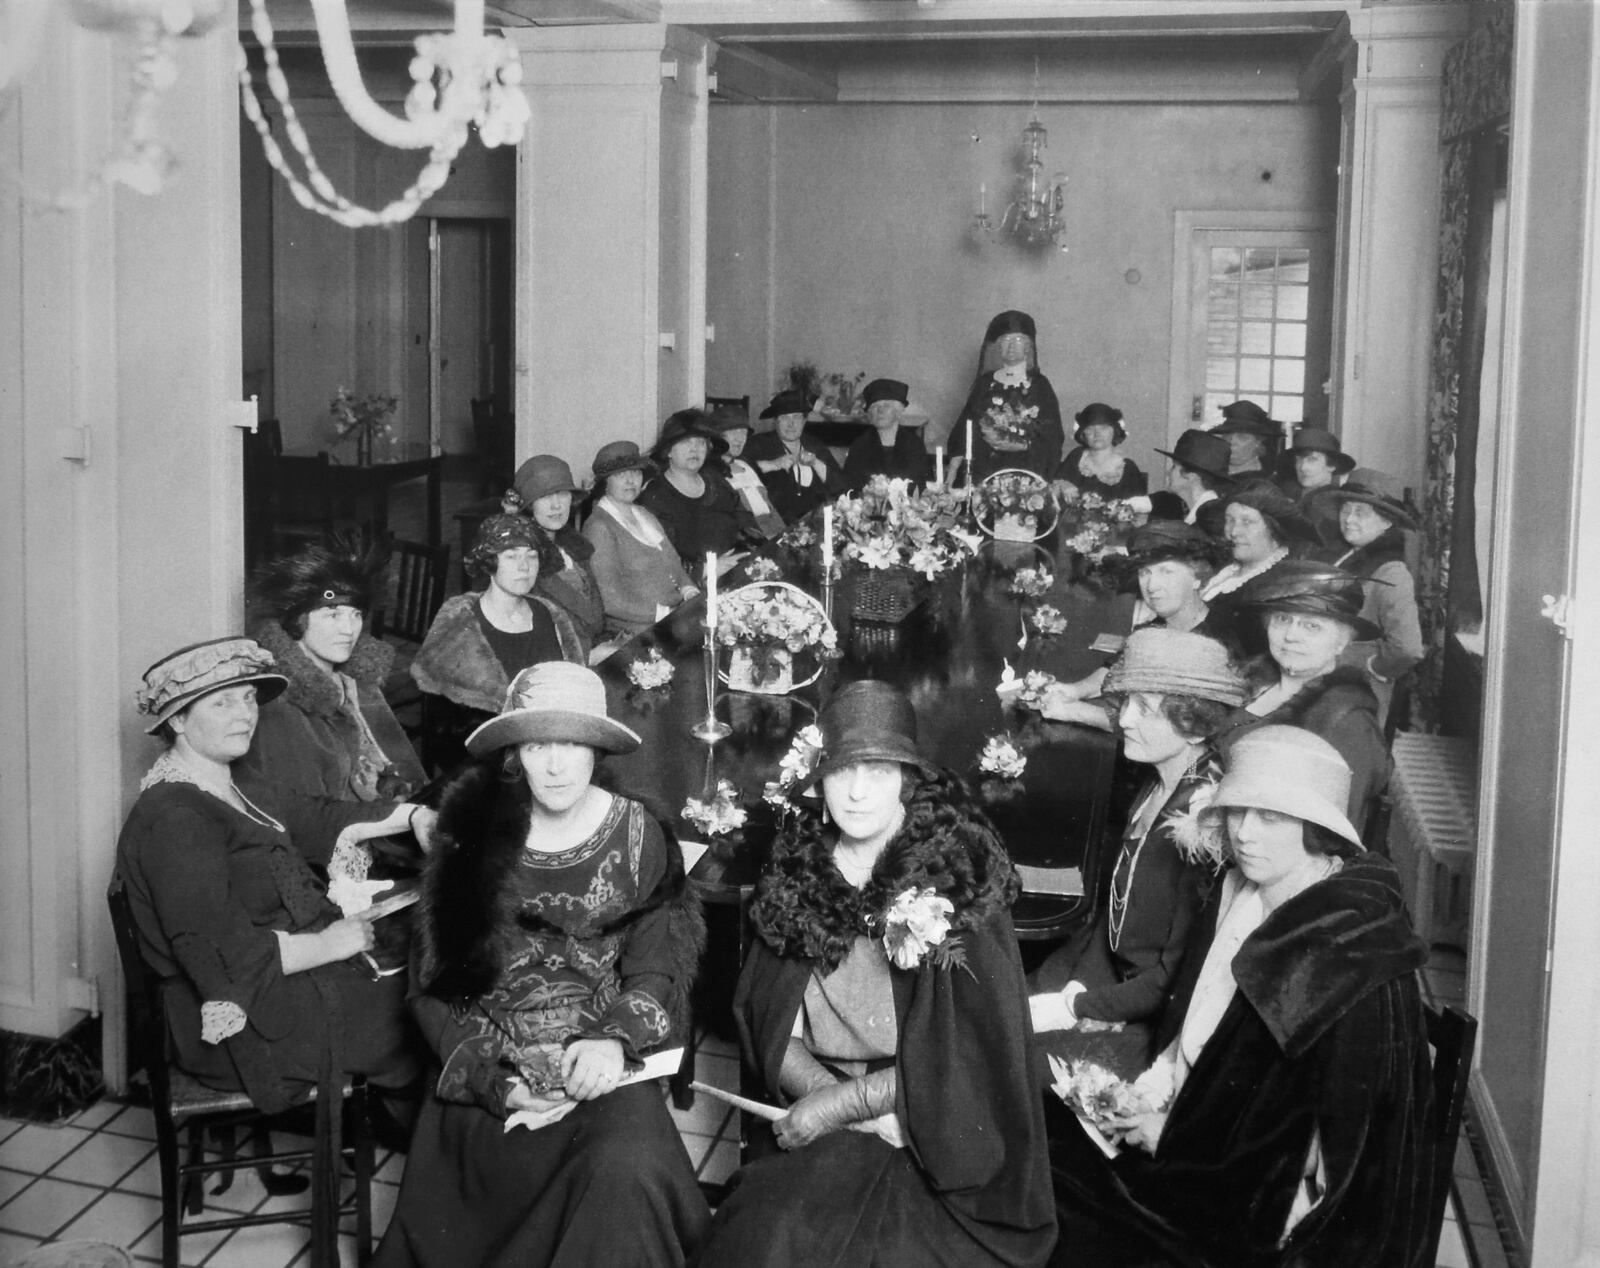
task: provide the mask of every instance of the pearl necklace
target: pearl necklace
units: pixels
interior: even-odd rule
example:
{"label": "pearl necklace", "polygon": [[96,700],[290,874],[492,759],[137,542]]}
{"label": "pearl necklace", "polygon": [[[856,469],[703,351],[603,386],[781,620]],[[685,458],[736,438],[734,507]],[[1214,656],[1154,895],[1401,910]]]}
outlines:
{"label": "pearl necklace", "polygon": [[[1108,901],[1108,939],[1111,950],[1118,951],[1129,904],[1135,872],[1144,847],[1154,832],[1161,813],[1159,808],[1130,854],[1127,838],[1123,841],[1111,882]],[[1161,786],[1158,782],[1133,814],[1131,821],[1136,824],[1149,800],[1160,795]],[[1173,788],[1173,792],[1193,773],[1203,754],[1195,754]],[[1123,875],[1122,866],[1124,858],[1128,864],[1124,880],[1119,893],[1118,878]]]}

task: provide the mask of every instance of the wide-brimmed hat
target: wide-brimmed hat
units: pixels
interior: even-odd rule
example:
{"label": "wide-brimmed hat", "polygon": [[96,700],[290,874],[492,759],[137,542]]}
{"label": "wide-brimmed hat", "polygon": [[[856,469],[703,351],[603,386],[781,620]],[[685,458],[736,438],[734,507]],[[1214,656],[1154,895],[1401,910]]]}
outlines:
{"label": "wide-brimmed hat", "polygon": [[987,326],[984,339],[985,344],[991,343],[1007,334],[1018,333],[1036,341],[1036,325],[1033,318],[1028,313],[1017,310],[1006,310],[993,317]]}
{"label": "wide-brimmed hat", "polygon": [[1297,727],[1273,725],[1247,732],[1230,747],[1224,775],[1207,809],[1214,815],[1231,808],[1268,810],[1318,824],[1361,849],[1361,838],[1345,814],[1351,782],[1351,769],[1333,746],[1315,734]]}
{"label": "wide-brimmed hat", "polygon": [[1159,454],[1170,458],[1180,465],[1229,483],[1233,480],[1228,474],[1229,450],[1226,440],[1212,432],[1199,429],[1188,429],[1181,434],[1171,451],[1154,450]]}
{"label": "wide-brimmed hat", "polygon": [[1178,520],[1154,520],[1132,532],[1126,547],[1126,566],[1133,570],[1164,561],[1177,560],[1199,563],[1213,569],[1219,565],[1226,553],[1221,544],[1201,527]]}
{"label": "wide-brimmed hat", "polygon": [[592,464],[593,476],[597,486],[603,486],[605,479],[611,475],[628,470],[653,471],[655,466],[648,456],[641,453],[634,441],[621,440],[607,443],[598,450]]}
{"label": "wide-brimmed hat", "polygon": [[1234,665],[1226,647],[1206,635],[1160,628],[1139,628],[1131,632],[1120,656],[1109,668],[1101,688],[1102,695],[1148,692],[1199,697],[1231,706],[1241,706],[1247,697],[1244,677]]}
{"label": "wide-brimmed hat", "polygon": [[353,545],[313,543],[288,556],[273,560],[259,568],[251,579],[250,590],[253,611],[276,619],[286,630],[301,617],[316,608],[348,606],[365,613],[371,610],[376,596],[382,592],[383,571],[387,563],[387,551],[379,545],[364,549]]}
{"label": "wide-brimmed hat", "polygon": [[1317,452],[1327,456],[1334,471],[1340,475],[1355,468],[1355,459],[1343,451],[1339,439],[1327,430],[1315,427],[1302,427],[1295,432],[1292,444],[1288,450],[1290,454]]}
{"label": "wide-brimmed hat", "polygon": [[265,704],[288,687],[288,678],[274,670],[275,657],[249,637],[229,636],[183,647],[155,662],[145,671],[136,694],[139,711],[153,718],[145,732],[151,735],[176,714],[195,701],[215,691],[251,682],[257,686],[257,702]]}
{"label": "wide-brimmed hat", "polygon": [[1078,444],[1084,445],[1083,432],[1089,425],[1102,424],[1111,426],[1115,433],[1115,443],[1119,445],[1126,441],[1127,434],[1122,412],[1114,407],[1100,402],[1092,402],[1074,415],[1075,428],[1074,437]]}
{"label": "wide-brimmed hat", "polygon": [[924,759],[918,748],[916,715],[909,699],[899,688],[881,681],[867,679],[846,684],[827,703],[818,720],[823,739],[823,749],[806,785],[813,785],[829,773],[859,762],[891,761],[914,766],[931,777],[936,769]]}
{"label": "wide-brimmed hat", "polygon": [[869,382],[861,392],[862,407],[868,407],[879,401],[895,401],[903,405],[909,404],[909,389],[907,384],[901,381],[887,378],[878,378]]}
{"label": "wide-brimmed hat", "polygon": [[795,388],[789,388],[776,393],[758,416],[763,420],[791,414],[809,415],[812,407],[812,399],[802,390]]}
{"label": "wide-brimmed hat", "polygon": [[1294,612],[1320,616],[1339,621],[1351,627],[1355,641],[1363,642],[1381,638],[1381,628],[1361,615],[1365,599],[1364,583],[1360,577],[1334,565],[1305,560],[1285,560],[1246,584],[1238,593],[1239,603],[1260,612]]}
{"label": "wide-brimmed hat", "polygon": [[465,741],[468,752],[475,757],[484,757],[503,747],[531,742],[561,742],[581,744],[609,753],[627,753],[636,750],[642,742],[639,734],[607,716],[605,683],[589,668],[562,660],[539,663],[519,672],[510,682],[500,714],[476,728]]}
{"label": "wide-brimmed hat", "polygon": [[1341,486],[1329,492],[1330,499],[1341,501],[1362,502],[1372,506],[1382,516],[1402,528],[1417,529],[1418,523],[1415,514],[1406,504],[1404,488],[1396,477],[1374,469],[1356,468],[1351,470]]}
{"label": "wide-brimmed hat", "polygon": [[1260,405],[1251,400],[1238,400],[1221,407],[1223,422],[1212,429],[1213,434],[1223,435],[1234,434],[1250,434],[1273,440],[1282,435],[1282,424],[1277,420],[1272,419]]}
{"label": "wide-brimmed hat", "polygon": [[519,467],[514,477],[513,486],[525,505],[530,505],[538,498],[561,492],[580,492],[567,462],[555,455],[541,454],[529,458]]}
{"label": "wide-brimmed hat", "polygon": [[656,443],[651,452],[652,459],[659,465],[664,465],[667,455],[675,444],[689,437],[700,437],[706,440],[713,455],[727,452],[727,443],[704,412],[698,409],[686,409],[675,412],[664,421]]}
{"label": "wide-brimmed hat", "polygon": [[1320,541],[1315,525],[1308,519],[1294,499],[1290,497],[1269,480],[1254,479],[1237,486],[1223,498],[1223,506],[1242,505],[1254,509],[1266,520],[1278,542],[1286,545],[1296,541],[1315,544]]}

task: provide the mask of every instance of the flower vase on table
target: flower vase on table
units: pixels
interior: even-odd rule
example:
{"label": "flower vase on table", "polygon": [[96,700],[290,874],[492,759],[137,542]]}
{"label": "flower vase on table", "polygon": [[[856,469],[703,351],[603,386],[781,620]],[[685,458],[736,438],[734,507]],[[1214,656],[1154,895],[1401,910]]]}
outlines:
{"label": "flower vase on table", "polygon": [[908,481],[875,475],[860,493],[839,498],[832,517],[835,553],[843,562],[850,593],[850,611],[856,619],[881,622],[903,621],[925,596],[927,584],[953,571],[972,555],[974,542],[960,531],[966,503],[965,493],[934,487],[914,492]]}
{"label": "flower vase on table", "polygon": [[334,419],[338,441],[353,439],[356,447],[356,464],[363,467],[372,466],[375,442],[380,438],[388,442],[393,440],[392,416],[398,404],[398,398],[389,394],[375,393],[358,396],[341,386],[330,403],[329,413]]}
{"label": "flower vase on table", "polygon": [[786,582],[755,582],[730,592],[719,605],[716,642],[729,649],[726,683],[735,691],[783,695],[816,680],[825,662],[837,655],[837,636],[823,606],[816,599]]}

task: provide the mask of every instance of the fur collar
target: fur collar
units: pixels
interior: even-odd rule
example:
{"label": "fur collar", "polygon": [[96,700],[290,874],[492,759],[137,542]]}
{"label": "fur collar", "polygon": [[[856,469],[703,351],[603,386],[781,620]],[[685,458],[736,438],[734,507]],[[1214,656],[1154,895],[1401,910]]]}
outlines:
{"label": "fur collar", "polygon": [[[275,620],[262,624],[255,634],[255,640],[275,657],[277,669],[290,680],[283,698],[308,715],[331,719],[340,713],[342,693],[336,681],[317,667]],[[364,631],[357,642],[351,656],[339,670],[355,680],[361,692],[380,691],[393,663],[394,648]]]}
{"label": "fur collar", "polygon": [[1397,528],[1390,528],[1371,543],[1351,551],[1341,559],[1337,555],[1333,561],[1348,571],[1364,578],[1371,578],[1383,564],[1394,562],[1404,562],[1405,555],[1403,533]]}
{"label": "fur collar", "polygon": [[[1340,664],[1327,674],[1315,679],[1272,712],[1260,718],[1246,715],[1245,721],[1270,721],[1275,724],[1300,726],[1311,711],[1319,706],[1338,707],[1343,711],[1364,708],[1377,713],[1377,700],[1363,669]],[[1256,694],[1279,680],[1279,670],[1268,656],[1260,656],[1246,664],[1247,687]]]}

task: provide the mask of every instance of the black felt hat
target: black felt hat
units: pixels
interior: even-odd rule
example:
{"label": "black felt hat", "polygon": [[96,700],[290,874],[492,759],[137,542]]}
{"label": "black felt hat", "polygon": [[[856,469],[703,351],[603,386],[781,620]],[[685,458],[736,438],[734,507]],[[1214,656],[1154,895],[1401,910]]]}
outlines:
{"label": "black felt hat", "polygon": [[1097,424],[1109,425],[1114,429],[1116,438],[1114,443],[1120,445],[1126,440],[1127,434],[1122,412],[1114,407],[1100,402],[1095,402],[1087,405],[1074,416],[1075,428],[1074,437],[1078,444],[1084,445],[1083,432],[1087,427]]}
{"label": "black felt hat", "polygon": [[1219,480],[1231,483],[1232,479],[1228,474],[1229,450],[1226,440],[1211,432],[1199,429],[1189,429],[1181,433],[1172,451],[1154,450],[1159,454],[1169,457],[1180,465],[1211,476]]}
{"label": "black felt hat", "polygon": [[761,412],[759,418],[763,420],[789,414],[809,415],[813,403],[808,395],[799,389],[789,388],[778,392]]}
{"label": "black felt hat", "polygon": [[1419,526],[1415,513],[1406,503],[1403,488],[1395,477],[1373,469],[1356,468],[1349,473],[1343,485],[1329,493],[1330,498],[1339,502],[1361,502],[1371,506],[1382,516],[1401,528],[1415,529]]}
{"label": "black felt hat", "polygon": [[1295,432],[1289,453],[1318,452],[1327,456],[1334,471],[1339,474],[1347,473],[1356,466],[1355,458],[1343,452],[1339,439],[1327,430],[1315,427],[1302,427]]}
{"label": "black felt hat", "polygon": [[814,785],[826,775],[855,763],[889,761],[914,766],[930,778],[936,771],[918,749],[916,715],[910,700],[900,689],[881,680],[857,680],[839,689],[823,709],[818,722],[824,740],[821,755],[807,782]]}
{"label": "black felt hat", "polygon": [[675,412],[666,419],[650,456],[660,466],[665,466],[667,456],[673,446],[684,439],[698,436],[707,441],[713,454],[721,454],[727,450],[727,443],[702,409],[686,409]]}
{"label": "black felt hat", "polygon": [[1251,400],[1238,400],[1223,406],[1221,410],[1224,421],[1212,429],[1213,434],[1221,435],[1236,434],[1249,434],[1271,439],[1281,436],[1283,426],[1279,421],[1272,419],[1260,405]]}
{"label": "black felt hat", "polygon": [[1383,637],[1381,628],[1361,615],[1365,599],[1364,585],[1360,577],[1334,565],[1305,560],[1286,560],[1245,585],[1238,594],[1240,604],[1265,613],[1277,611],[1312,614],[1340,621],[1353,629],[1355,641],[1370,641]]}
{"label": "black felt hat", "polygon": [[1212,536],[1198,526],[1185,523],[1181,520],[1154,520],[1134,531],[1127,543],[1127,563],[1134,569],[1169,560],[1193,561],[1214,569],[1220,562],[1225,549]]}
{"label": "black felt hat", "polygon": [[1267,521],[1280,545],[1295,541],[1312,544],[1321,542],[1316,528],[1301,510],[1297,502],[1267,479],[1253,479],[1234,488],[1223,500],[1224,509],[1231,505],[1243,505],[1255,510]]}
{"label": "black felt hat", "polygon": [[905,405],[909,403],[909,390],[907,384],[897,380],[885,378],[879,378],[873,380],[866,385],[861,394],[861,399],[864,406],[869,407],[878,401],[895,401]]}

